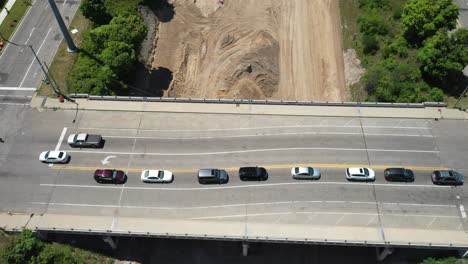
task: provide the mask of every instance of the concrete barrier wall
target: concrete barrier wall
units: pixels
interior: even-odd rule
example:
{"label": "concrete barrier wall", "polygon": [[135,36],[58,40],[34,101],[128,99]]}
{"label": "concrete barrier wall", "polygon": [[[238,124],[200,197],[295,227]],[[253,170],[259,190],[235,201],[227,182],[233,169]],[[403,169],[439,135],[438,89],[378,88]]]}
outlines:
{"label": "concrete barrier wall", "polygon": [[69,98],[84,98],[90,100],[115,101],[153,102],[166,102],[189,103],[201,103],[224,104],[239,104],[276,105],[297,105],[320,106],[342,106],[357,107],[355,106],[364,107],[383,107],[406,108],[445,107],[447,107],[447,103],[435,102],[413,103],[386,103],[364,102],[331,102],[309,101],[299,101],[277,100],[261,100],[239,99],[216,99],[194,98],[177,98],[155,97],[143,97],[121,96],[96,96],[85,94],[69,94]]}

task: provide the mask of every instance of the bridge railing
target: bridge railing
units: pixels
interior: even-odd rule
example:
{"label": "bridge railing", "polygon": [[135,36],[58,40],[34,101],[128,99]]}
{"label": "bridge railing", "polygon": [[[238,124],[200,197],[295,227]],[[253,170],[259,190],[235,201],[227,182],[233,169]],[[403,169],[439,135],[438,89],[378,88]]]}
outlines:
{"label": "bridge railing", "polygon": [[407,108],[441,107],[446,107],[448,104],[441,102],[405,103],[390,103],[368,102],[335,102],[313,101],[303,101],[281,100],[264,100],[242,99],[217,99],[195,98],[180,98],[158,97],[144,97],[122,96],[97,96],[85,94],[75,94],[77,93],[67,95],[71,98],[78,98],[91,100],[114,101],[152,102],[166,102],[189,103],[202,103],[225,104],[265,105],[294,105],[317,106],[342,106],[357,107],[355,106],[364,107],[384,107]]}

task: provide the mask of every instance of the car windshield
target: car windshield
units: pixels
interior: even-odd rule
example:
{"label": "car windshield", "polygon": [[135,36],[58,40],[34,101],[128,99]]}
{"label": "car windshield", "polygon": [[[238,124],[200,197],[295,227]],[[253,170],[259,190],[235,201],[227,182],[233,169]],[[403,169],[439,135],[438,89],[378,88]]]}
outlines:
{"label": "car windshield", "polygon": [[295,169],[295,173],[298,174],[299,172],[299,168],[297,166]]}
{"label": "car windshield", "polygon": [[114,170],[112,173],[112,178],[115,179],[117,177],[118,173],[118,171]]}
{"label": "car windshield", "polygon": [[314,173],[314,172],[313,168],[309,167],[308,170],[309,175],[313,175]]}
{"label": "car windshield", "polygon": [[364,174],[366,174],[362,176],[369,176],[369,170],[366,168],[364,168]]}
{"label": "car windshield", "polygon": [[58,158],[62,158],[64,155],[63,151],[62,153],[61,151],[58,156]]}
{"label": "car windshield", "polygon": [[164,174],[164,172],[163,171],[159,171],[158,174],[157,178],[158,177],[159,178],[163,178]]}
{"label": "car windshield", "polygon": [[46,160],[49,156],[50,152],[48,152],[50,151],[46,152],[45,156]]}

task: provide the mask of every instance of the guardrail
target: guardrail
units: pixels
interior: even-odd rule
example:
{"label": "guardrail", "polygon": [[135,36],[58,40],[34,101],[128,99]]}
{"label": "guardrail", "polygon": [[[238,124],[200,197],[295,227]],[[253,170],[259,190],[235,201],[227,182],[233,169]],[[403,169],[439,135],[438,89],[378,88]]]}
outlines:
{"label": "guardrail", "polygon": [[195,98],[178,98],[156,97],[143,97],[121,96],[97,96],[85,94],[75,94],[68,94],[70,98],[94,100],[113,101],[122,101],[145,102],[166,102],[189,103],[203,103],[224,104],[267,105],[291,105],[314,106],[340,106],[357,107],[355,106],[364,107],[384,107],[407,108],[443,107],[447,107],[447,104],[442,102],[405,103],[388,103],[366,102],[332,102],[310,101],[300,101],[278,100],[264,100],[242,99],[217,99]]}
{"label": "guardrail", "polygon": [[[191,234],[161,233],[143,232],[121,231],[106,230],[86,229],[76,229],[72,228],[68,229],[60,228],[45,228],[37,227],[32,231],[37,232],[68,233],[90,235],[117,236],[151,237],[166,238],[189,239],[200,239],[224,241],[266,242],[273,243],[307,244],[336,245],[359,246],[367,246],[384,247],[388,246],[397,247],[425,248],[440,249],[466,249],[468,245],[448,244],[426,243],[413,243],[401,241],[368,241],[364,240],[360,241],[356,240],[339,240],[299,238],[273,237],[243,236],[223,236],[207,235]],[[6,231],[15,232],[20,232],[23,230],[14,228],[12,229],[5,229]]]}

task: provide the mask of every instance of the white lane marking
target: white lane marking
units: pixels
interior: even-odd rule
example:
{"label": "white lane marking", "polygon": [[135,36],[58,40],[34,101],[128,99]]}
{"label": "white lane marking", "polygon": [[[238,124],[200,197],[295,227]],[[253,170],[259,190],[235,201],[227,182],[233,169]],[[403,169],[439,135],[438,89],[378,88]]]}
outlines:
{"label": "white lane marking", "polygon": [[67,127],[64,127],[61,134],[55,149],[55,151],[58,151],[59,150],[65,135],[67,130]]}
{"label": "white lane marking", "polygon": [[[171,140],[182,140],[180,139],[188,140],[207,139],[230,138],[258,137],[273,136],[309,135],[357,135],[361,137],[362,133],[330,132],[300,132],[296,133],[282,133],[254,134],[238,135],[216,136],[211,136],[189,137],[159,137],[137,136],[111,136],[103,135],[104,138],[109,138],[132,139],[148,139]],[[405,134],[387,134],[369,133],[365,133],[366,136],[382,136],[405,137],[423,137],[432,138],[435,136],[431,135]]]}
{"label": "white lane marking", "polygon": [[370,218],[366,225],[367,226],[368,226],[375,220],[376,216],[375,214],[374,216],[371,217],[373,218]]}
{"label": "white lane marking", "polygon": [[[264,188],[269,187],[299,185],[343,185],[364,186],[373,187],[371,186],[382,187],[397,187],[420,188],[452,188],[452,186],[435,185],[405,184],[389,184],[367,183],[360,183],[356,182],[352,183],[338,182],[303,182],[299,183],[279,183],[261,184],[243,185],[229,186],[207,187],[141,187],[125,187],[125,189],[132,190],[152,190],[175,191],[201,191],[229,189],[252,188],[262,187]],[[40,184],[40,186],[57,187],[79,188],[114,189],[120,189],[120,186],[85,185],[57,184]]]}
{"label": "white lane marking", "polygon": [[463,205],[459,205],[459,208],[462,218],[465,219],[467,218],[467,214],[466,213]]}
{"label": "white lane marking", "polygon": [[32,98],[32,96],[22,95],[0,95],[0,97],[8,97],[23,98]]}
{"label": "white lane marking", "polygon": [[33,27],[27,39],[24,44],[24,45],[28,45],[27,44],[32,35],[35,30],[35,27]]}
{"label": "white lane marking", "polygon": [[25,106],[29,106],[30,104],[29,103],[25,104],[19,103],[0,103],[2,105],[10,105]]}
{"label": "white lane marking", "polygon": [[[243,208],[249,206],[255,207],[257,206],[284,205],[307,204],[317,204],[336,203],[340,203],[347,204],[349,201],[281,201],[279,202],[259,203],[255,203],[231,204],[203,206],[181,207],[171,207],[137,206],[120,206],[121,208],[138,209],[168,210],[200,210],[209,209],[232,208],[238,207]],[[36,202],[32,202],[32,204],[47,205],[69,206],[86,207],[120,207],[117,205],[110,205],[88,204],[64,203],[58,203]],[[445,205],[441,204],[437,205],[433,205],[419,204],[420,207],[435,206],[445,208],[450,208],[457,207],[454,205]],[[375,205],[375,202],[354,202],[352,203],[367,204],[371,204]],[[381,202],[378,204],[388,204],[385,202]],[[400,205],[413,205],[411,204],[404,204],[404,203]]]}
{"label": "white lane marking", "polygon": [[321,151],[357,151],[380,152],[392,152],[415,153],[438,153],[441,151],[435,150],[415,150],[381,149],[364,149],[342,148],[331,148],[309,147],[304,147],[300,148],[284,148],[262,149],[240,150],[229,151],[211,152],[204,152],[182,153],[162,153],[140,152],[123,152],[101,151],[77,150],[71,150],[67,152],[74,153],[99,154],[130,155],[136,155],[159,156],[195,156],[218,155],[239,154],[244,153],[267,152],[290,151],[312,150]]}
{"label": "white lane marking", "polygon": [[[171,129],[167,130],[163,129],[147,129],[125,128],[95,128],[91,127],[85,128],[79,128],[82,130],[127,130],[136,131],[134,130],[143,131],[168,132],[198,132],[221,131],[247,130],[275,129],[286,128],[361,128],[361,126],[355,126],[321,125],[297,125],[295,126],[276,126],[254,127],[247,127],[241,128],[237,127],[229,128],[224,128],[202,129]],[[429,130],[432,128],[426,127],[403,127],[381,126],[363,126],[363,128],[393,129],[424,129]]]}
{"label": "white lane marking", "polygon": [[[319,212],[313,211],[315,212],[287,212],[269,213],[247,214],[225,215],[212,216],[204,217],[198,217],[188,218],[191,220],[200,220],[215,219],[232,218],[236,218],[262,216],[282,215],[293,214],[308,214],[312,213],[328,215],[342,215],[342,217],[349,215],[359,215],[376,216],[376,213],[355,213],[333,212]],[[413,217],[426,217],[453,218],[457,218],[457,216],[432,215],[409,214],[382,214],[385,216],[390,216]]]}
{"label": "white lane marking", "polygon": [[437,217],[434,217],[426,226],[426,228],[430,228],[428,227],[432,226],[432,224],[436,221]]}
{"label": "white lane marking", "polygon": [[0,87],[0,90],[11,91],[11,90],[16,91],[36,91],[36,88],[31,88],[15,87]]}
{"label": "white lane marking", "polygon": [[[26,78],[27,77],[30,70],[36,59],[33,53],[33,59],[28,68],[27,71],[24,76],[19,86],[19,87],[23,87],[22,86]],[[47,37],[51,31],[52,27],[51,29],[50,27],[46,35],[39,48],[36,52],[36,55],[38,55],[41,49],[47,38]]]}

